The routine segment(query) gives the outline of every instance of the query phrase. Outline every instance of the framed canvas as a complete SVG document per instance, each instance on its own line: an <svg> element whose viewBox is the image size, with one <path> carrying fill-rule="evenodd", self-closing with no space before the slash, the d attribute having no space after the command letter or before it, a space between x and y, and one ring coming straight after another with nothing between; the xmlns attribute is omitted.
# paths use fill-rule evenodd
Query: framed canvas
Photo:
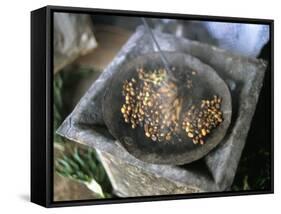
<svg viewBox="0 0 281 214"><path fill-rule="evenodd" d="M126 11L68 7L48 6L31 12L31 198L32 202L49 207L131 202L245 195L273 193L273 77L274 71L273 64L273 20L148 12Z"/></svg>

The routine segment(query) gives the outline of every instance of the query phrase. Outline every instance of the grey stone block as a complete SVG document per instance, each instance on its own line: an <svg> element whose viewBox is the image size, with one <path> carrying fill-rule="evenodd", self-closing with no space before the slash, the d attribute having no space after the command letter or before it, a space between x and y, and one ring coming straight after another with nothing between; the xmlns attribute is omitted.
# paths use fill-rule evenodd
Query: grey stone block
<svg viewBox="0 0 281 214"><path fill-rule="evenodd" d="M198 161L187 164L182 166L153 164L142 161L129 154L118 141L113 138L109 133L104 123L102 111L102 100L107 83L110 78L123 63L136 57L145 54L157 51L156 47L151 45L149 36L145 34L144 28L139 27L136 32L123 47L111 63L94 83L82 98L73 111L66 119L60 127L57 132L61 135L71 140L87 145L96 149L113 185L116 194L123 197L149 195L161 195L185 193L223 191L229 189L233 181L240 157L245 144L247 135L255 109L262 83L266 66L266 62L256 59L235 55L227 51L209 45L172 36L172 35L156 32L154 33L163 51L175 51L185 53L197 58L202 62L212 67L228 86L230 90L232 101L232 117L230 125L226 134L217 147L210 152Z"/></svg>

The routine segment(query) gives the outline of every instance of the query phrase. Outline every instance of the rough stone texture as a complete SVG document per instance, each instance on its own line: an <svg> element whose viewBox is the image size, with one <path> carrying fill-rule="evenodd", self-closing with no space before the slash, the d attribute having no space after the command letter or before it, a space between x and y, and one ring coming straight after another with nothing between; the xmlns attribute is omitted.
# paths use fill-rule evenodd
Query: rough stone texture
<svg viewBox="0 0 281 214"><path fill-rule="evenodd" d="M111 154L103 152L99 152L99 154L102 158L102 162L111 179L112 186L113 186L116 194L126 197L142 196L161 195L165 195L168 193L178 194L189 193L194 193L199 192L201 190L187 183L182 183L177 181L170 176L164 177L159 177L155 174L141 169L125 162L118 158L111 155ZM126 178L123 178L125 174ZM141 176L139 176L141 172Z"/></svg>
<svg viewBox="0 0 281 214"><path fill-rule="evenodd" d="M116 193L121 196L132 196L152 194L152 195L163 194L175 194L179 191L187 193L196 192L207 192L227 190L231 185L235 175L236 170L245 142L262 84L266 63L261 60L239 56L212 46L176 37L166 34L155 32L156 37L163 51L174 51L186 53L196 57L204 63L212 67L227 84L230 90L232 99L232 121L225 136L218 146L204 157L197 161L183 166L163 165L152 164L141 161L135 158L126 151L109 133L104 124L102 116L102 98L106 87L106 83L112 75L123 63L139 55L153 52L149 36L146 35L144 30L141 26L137 31L129 40L120 51L112 62L105 70L80 101L74 110L63 123L57 132L61 135L77 142L85 144L98 150L101 159L107 171ZM156 47L152 47L156 52Z"/></svg>
<svg viewBox="0 0 281 214"><path fill-rule="evenodd" d="M59 70L74 60L79 56L87 53L97 46L97 43L93 33L90 19L90 15L77 14L63 13L55 12L54 15L54 72Z"/></svg>

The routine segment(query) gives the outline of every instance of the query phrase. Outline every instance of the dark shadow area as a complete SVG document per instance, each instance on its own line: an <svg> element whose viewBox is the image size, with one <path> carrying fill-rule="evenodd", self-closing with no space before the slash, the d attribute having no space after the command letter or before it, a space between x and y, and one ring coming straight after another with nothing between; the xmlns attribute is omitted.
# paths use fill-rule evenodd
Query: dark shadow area
<svg viewBox="0 0 281 214"><path fill-rule="evenodd" d="M28 194L23 194L19 195L19 198L24 201L29 202L30 202L30 195Z"/></svg>
<svg viewBox="0 0 281 214"><path fill-rule="evenodd" d="M271 145L271 87L270 52L270 43L267 43L261 52L258 58L264 59L269 62L265 75L262 89L260 94L255 113L253 117L250 129L248 135L246 144L240 161L235 179L233 183L232 190L245 190L249 189L256 190L271 190Z"/></svg>

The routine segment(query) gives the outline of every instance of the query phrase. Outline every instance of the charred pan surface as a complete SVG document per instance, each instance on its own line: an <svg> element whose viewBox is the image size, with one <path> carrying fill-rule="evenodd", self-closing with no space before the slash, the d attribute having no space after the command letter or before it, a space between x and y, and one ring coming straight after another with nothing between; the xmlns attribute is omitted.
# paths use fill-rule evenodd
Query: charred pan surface
<svg viewBox="0 0 281 214"><path fill-rule="evenodd" d="M109 82L103 101L103 117L106 125L109 131L114 137L120 141L130 154L143 161L151 163L180 165L194 161L205 155L217 145L225 135L231 120L231 96L227 86L211 67L204 64L197 59L185 54L173 52L164 52L173 68L175 77L178 81L175 83L165 77L157 84L147 81L143 81L140 77L140 71L137 71L139 66L142 65L141 71L148 75L160 70L163 66L159 53L154 53L146 54L126 63L114 74ZM212 131L208 125L208 134L203 132L204 136L191 132L186 132L186 126L184 130L183 125L184 120L188 119L187 114L192 108L200 109L202 100L211 100L215 96L223 101L219 109L224 119L217 123ZM204 138L206 143L197 143ZM196 132L202 132L202 129L195 129ZM196 115L196 121L200 115ZM141 93L142 97L137 98ZM140 90L144 88L147 90Z"/></svg>

